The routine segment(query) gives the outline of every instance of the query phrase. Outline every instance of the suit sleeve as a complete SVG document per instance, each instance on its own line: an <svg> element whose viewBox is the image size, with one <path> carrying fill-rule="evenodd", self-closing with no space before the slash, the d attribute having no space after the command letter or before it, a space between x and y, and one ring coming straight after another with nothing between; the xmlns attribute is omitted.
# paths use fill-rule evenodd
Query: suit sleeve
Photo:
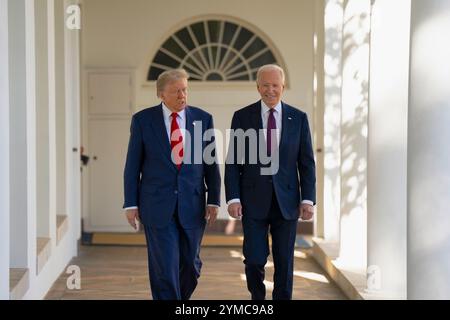
<svg viewBox="0 0 450 320"><path fill-rule="evenodd" d="M213 143L213 150L211 153L215 160L211 163L204 162L205 170L205 182L208 190L208 194L207 205L215 205L220 206L220 198L221 180L217 157L215 138L213 134L211 140L207 144L208 146ZM208 123L207 130L213 130L214 128L213 119L210 115Z"/></svg>
<svg viewBox="0 0 450 320"><path fill-rule="evenodd" d="M315 164L314 155L311 136L307 115L305 114L302 121L301 130L301 144L299 149L298 160L298 170L300 178L301 196L302 200L311 200L315 205L316 201L316 179Z"/></svg>
<svg viewBox="0 0 450 320"><path fill-rule="evenodd" d="M139 202L139 189L142 166L144 152L144 148L141 128L139 122L135 116L133 116L130 131L130 136L126 161L124 172L124 208L138 206Z"/></svg>
<svg viewBox="0 0 450 320"><path fill-rule="evenodd" d="M233 133L235 130L240 129L240 124L239 117L237 113L235 113L232 120L231 127L230 139L226 161L225 168L225 178L226 200L227 202L233 199L240 199L240 177L242 164L242 159L237 158L240 156L244 156L242 150L237 150L243 146L238 145L238 141L241 141Z"/></svg>

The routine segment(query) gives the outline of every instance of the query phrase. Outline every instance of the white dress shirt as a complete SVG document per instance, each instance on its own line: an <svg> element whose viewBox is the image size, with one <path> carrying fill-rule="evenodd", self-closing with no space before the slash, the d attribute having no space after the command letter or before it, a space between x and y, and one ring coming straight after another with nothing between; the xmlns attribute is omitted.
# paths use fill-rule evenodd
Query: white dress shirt
<svg viewBox="0 0 450 320"><path fill-rule="evenodd" d="M275 111L273 113L276 123L276 132L278 147L280 144L282 128L282 105L281 101L274 107ZM270 113L270 109L261 99L261 113L262 123L264 134L265 139L267 139L267 134L268 118ZM228 200L227 204L229 205L233 203L241 203L239 198ZM313 201L305 199L306 200L302 200L302 204L307 204L314 205Z"/></svg>

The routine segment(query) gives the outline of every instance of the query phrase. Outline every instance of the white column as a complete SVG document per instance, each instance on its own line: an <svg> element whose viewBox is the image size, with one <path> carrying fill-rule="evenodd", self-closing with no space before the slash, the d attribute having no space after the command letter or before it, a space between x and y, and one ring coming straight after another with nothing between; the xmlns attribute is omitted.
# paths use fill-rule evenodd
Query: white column
<svg viewBox="0 0 450 320"><path fill-rule="evenodd" d="M449 145L450 129L450 44L448 40L450 25L450 2L445 0L432 0L428 1L412 0L410 101L408 131L408 299L450 299L450 149Z"/></svg>
<svg viewBox="0 0 450 320"><path fill-rule="evenodd" d="M28 217L28 194L27 183L28 165L27 144L28 140L27 131L27 91L28 87L27 78L26 18L26 4L24 0L8 1L9 19L9 55L10 117L10 210L10 268L27 268L30 263L28 252L29 248L29 234L27 228L29 222Z"/></svg>
<svg viewBox="0 0 450 320"><path fill-rule="evenodd" d="M345 5L344 12L343 40L342 101L341 136L341 208L340 231L340 255L338 261L339 265L351 269L360 270L366 268L367 260L367 237L366 232L367 214L367 137L368 91L370 21L370 11L371 5L370 0L348 0Z"/></svg>
<svg viewBox="0 0 450 320"><path fill-rule="evenodd" d="M56 244L56 216L57 194L56 186L57 182L57 168L56 121L56 57L55 34L55 0L47 0L47 23L48 55L48 128L49 164L48 162L49 170L49 188L48 192L49 204L48 222L49 226L49 236L54 247Z"/></svg>
<svg viewBox="0 0 450 320"><path fill-rule="evenodd" d="M324 18L324 12L325 0L319 0L314 2L314 10L315 14L314 25L314 78L313 82L314 124L314 129L313 138L316 150L315 154L316 158L316 178L317 200L316 213L314 219L314 233L315 237L324 238L324 191L323 187L324 179L324 156L323 152L324 108L324 47L325 43Z"/></svg>
<svg viewBox="0 0 450 320"><path fill-rule="evenodd" d="M65 70L64 57L65 53L64 44L65 46L64 39L65 28L64 19L64 2L60 0L54 2L55 4L55 48L56 52L55 57L56 73L55 92L56 94L55 99L56 103L55 107L56 111L56 155L57 159L56 164L57 175L56 190L56 213L59 215L64 215L67 213L66 208L66 145L65 140L66 136L65 115L65 96L66 92L65 85Z"/></svg>
<svg viewBox="0 0 450 320"><path fill-rule="evenodd" d="M37 172L36 129L37 110L36 95L36 56L35 11L35 2L30 0L25 0L25 20L26 32L25 36L26 42L26 112L27 156L27 183L26 187L27 193L27 216L26 233L28 240L28 267L30 274L36 275L36 260L37 250L36 246L37 234ZM24 229L23 224L20 228Z"/></svg>
<svg viewBox="0 0 450 320"><path fill-rule="evenodd" d="M340 170L341 160L341 109L342 105L341 101L342 77L342 50L343 10L344 0L325 0L325 7L324 18L325 32L324 81L325 90L324 103L324 180L323 184L324 188L323 201L323 238L328 241L339 241L341 190Z"/></svg>
<svg viewBox="0 0 450 320"><path fill-rule="evenodd" d="M80 64L80 43L79 30L69 30L66 26L65 31L65 59L66 73L65 77L66 99L66 150L67 184L67 212L69 216L69 224L74 227L70 229L76 239L81 236L81 183L80 160ZM65 8L78 2L74 0L64 0ZM66 20L68 16L66 13Z"/></svg>
<svg viewBox="0 0 450 320"><path fill-rule="evenodd" d="M0 150L3 150L0 160L0 253L0 289L0 300L5 300L9 299L9 280L10 232L10 173L9 126L10 119L9 110L10 106L9 97L9 68L8 11L8 0L0 0L0 64L2 67L0 70Z"/></svg>
<svg viewBox="0 0 450 320"><path fill-rule="evenodd" d="M49 103L51 102L49 98L49 79L48 36L48 11L47 0L36 0L35 3L36 57L36 92L37 124L36 126L37 158L37 233L38 237L50 237L50 154L49 143L50 139L49 122Z"/></svg>
<svg viewBox="0 0 450 320"><path fill-rule="evenodd" d="M369 134L368 138L368 218L367 222L369 282L367 292L387 298L406 299L407 227L407 149L409 74L409 60L411 0L376 0L372 8L370 70Z"/></svg>

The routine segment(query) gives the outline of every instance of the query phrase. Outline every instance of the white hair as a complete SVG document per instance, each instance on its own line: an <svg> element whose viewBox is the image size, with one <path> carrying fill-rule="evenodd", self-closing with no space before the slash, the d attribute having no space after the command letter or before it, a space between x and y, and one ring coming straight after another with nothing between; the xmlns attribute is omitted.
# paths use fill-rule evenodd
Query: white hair
<svg viewBox="0 0 450 320"><path fill-rule="evenodd" d="M188 73L183 69L172 69L174 70L169 70L165 71L158 76L156 84L157 92L157 96L160 97L161 92L162 92L167 84L174 81L185 79L187 80L189 77Z"/></svg>
<svg viewBox="0 0 450 320"><path fill-rule="evenodd" d="M275 64L268 64L260 67L257 72L256 81L258 85L260 82L262 73L266 72L267 71L274 71L274 70L279 72L282 78L282 81L284 85L285 83L285 74L283 69L279 66Z"/></svg>

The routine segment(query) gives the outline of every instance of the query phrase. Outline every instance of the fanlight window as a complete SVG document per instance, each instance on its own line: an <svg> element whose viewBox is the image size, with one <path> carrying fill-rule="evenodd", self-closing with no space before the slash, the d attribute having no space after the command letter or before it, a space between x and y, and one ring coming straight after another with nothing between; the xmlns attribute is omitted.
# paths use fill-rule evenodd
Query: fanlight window
<svg viewBox="0 0 450 320"><path fill-rule="evenodd" d="M166 70L177 68L184 68L190 75L190 80L205 81L254 81L259 67L266 64L277 63L275 56L265 42L258 36L244 27L228 21L208 20L194 23L178 31L165 41L154 57L149 70L147 80L152 81L156 80L159 74Z"/></svg>

